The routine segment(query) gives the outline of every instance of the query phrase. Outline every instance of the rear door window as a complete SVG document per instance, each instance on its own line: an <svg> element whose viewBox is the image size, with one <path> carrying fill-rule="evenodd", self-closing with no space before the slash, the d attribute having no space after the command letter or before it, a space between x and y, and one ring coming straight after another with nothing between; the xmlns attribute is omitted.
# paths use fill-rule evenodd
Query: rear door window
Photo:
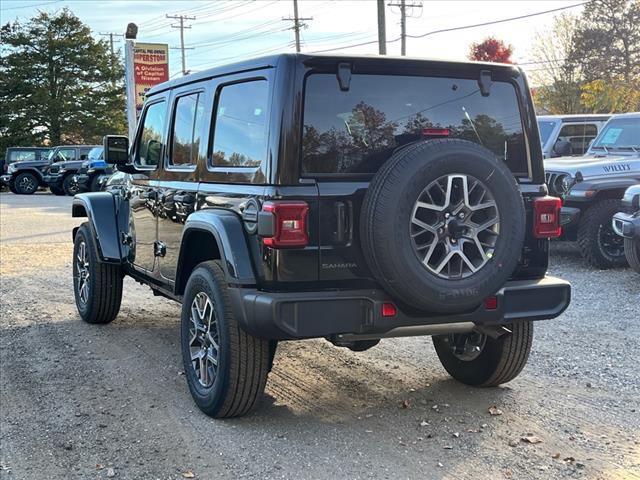
<svg viewBox="0 0 640 480"><path fill-rule="evenodd" d="M199 152L201 135L204 125L204 114L203 95L196 93L178 97L176 103L174 117L171 148L171 152L169 164L173 166L186 166L196 164Z"/></svg>
<svg viewBox="0 0 640 480"><path fill-rule="evenodd" d="M267 80L257 80L223 86L219 94L215 119L212 154L214 167L258 167L266 158L268 145L269 91Z"/></svg>
<svg viewBox="0 0 640 480"><path fill-rule="evenodd" d="M303 130L302 174L374 174L399 146L425 138L437 132L435 129L445 129L450 138L458 138L481 144L507 163L515 175L528 175L528 165L521 116L514 86L504 82L494 82L489 96L483 98L476 80L432 77L379 75L352 75L349 91L341 91L335 74L312 74L306 79Z"/></svg>

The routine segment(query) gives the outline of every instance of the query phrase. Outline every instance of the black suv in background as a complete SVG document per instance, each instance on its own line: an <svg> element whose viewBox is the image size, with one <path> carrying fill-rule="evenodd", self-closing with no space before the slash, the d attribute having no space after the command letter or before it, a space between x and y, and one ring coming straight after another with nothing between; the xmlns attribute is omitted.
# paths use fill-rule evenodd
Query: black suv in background
<svg viewBox="0 0 640 480"><path fill-rule="evenodd" d="M388 337L431 334L441 363L454 378L473 386L493 386L515 379L526 363L532 343L533 321L555 318L570 304L570 284L547 275L549 238L559 236L560 200L547 196L540 143L530 91L522 71L511 65L446 62L382 57L277 55L204 71L150 89L130 151L126 137L105 137L105 159L132 176L120 190L75 195L72 216L89 218L74 231L73 284L79 315L89 323L108 323L119 314L124 274L148 285L157 294L182 302L181 347L188 386L198 407L213 417L233 417L250 411L262 393L278 341L323 337L336 345L362 352Z"/></svg>
<svg viewBox="0 0 640 480"><path fill-rule="evenodd" d="M102 146L96 145L84 145L72 147L58 147L53 155L53 163L46 169L42 180L47 184L52 192L57 195L68 195L72 196L81 191L80 186L74 180L74 176L81 168L86 161L90 160L98 160L102 154Z"/></svg>
<svg viewBox="0 0 640 480"><path fill-rule="evenodd" d="M12 192L20 194L32 194L36 192L39 187L49 187L45 175L52 175L52 170L58 175L60 163L54 167L55 162L77 162L77 167L72 163L68 164L74 168L73 172L75 172L81 163L86 160L90 150L96 146L72 145L64 145L52 148L49 152L47 156L31 161L23 161L12 164L8 166L6 179ZM54 184L51 189L52 192L59 195L64 195L65 193L61 186Z"/></svg>
<svg viewBox="0 0 640 480"><path fill-rule="evenodd" d="M28 162L39 161L46 158L51 149L47 147L10 147L6 150L4 158L0 159L0 185L4 186L9 184L10 176L7 174L8 166L13 163L20 162Z"/></svg>

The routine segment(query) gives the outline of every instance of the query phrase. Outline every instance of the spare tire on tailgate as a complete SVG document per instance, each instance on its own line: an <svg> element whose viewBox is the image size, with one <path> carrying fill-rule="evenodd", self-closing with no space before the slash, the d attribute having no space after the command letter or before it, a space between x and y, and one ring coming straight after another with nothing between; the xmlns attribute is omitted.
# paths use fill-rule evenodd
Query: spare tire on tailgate
<svg viewBox="0 0 640 480"><path fill-rule="evenodd" d="M525 208L515 178L505 163L484 147L465 140L443 139L418 143L397 152L386 162L373 179L364 199L360 222L363 252L376 279L388 293L400 303L422 310L444 313L462 312L477 306L501 288L514 271L522 251L525 233Z"/></svg>

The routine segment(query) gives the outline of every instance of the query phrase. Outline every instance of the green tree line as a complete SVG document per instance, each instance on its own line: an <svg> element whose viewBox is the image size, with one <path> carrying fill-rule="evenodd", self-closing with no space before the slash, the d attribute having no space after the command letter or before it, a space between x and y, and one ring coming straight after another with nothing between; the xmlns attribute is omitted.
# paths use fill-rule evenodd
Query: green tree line
<svg viewBox="0 0 640 480"><path fill-rule="evenodd" d="M531 73L533 84L538 86L535 90L535 101L539 109L554 114L581 113L614 113L640 110L640 0L593 0L586 4L580 16L565 14L557 16L551 30L539 33L534 45L533 56L537 64Z"/></svg>
<svg viewBox="0 0 640 480"><path fill-rule="evenodd" d="M10 146L77 144L99 144L104 134L126 133L126 119L123 80L123 65L117 55L112 56L107 42L94 39L89 28L67 8L55 14L41 13L26 22L16 21L7 23L0 28L0 105L0 156Z"/></svg>

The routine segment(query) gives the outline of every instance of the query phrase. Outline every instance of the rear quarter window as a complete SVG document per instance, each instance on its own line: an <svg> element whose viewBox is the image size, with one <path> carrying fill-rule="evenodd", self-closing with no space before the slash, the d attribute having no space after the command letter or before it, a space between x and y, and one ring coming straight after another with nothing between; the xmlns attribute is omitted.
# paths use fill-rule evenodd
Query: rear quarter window
<svg viewBox="0 0 640 480"><path fill-rule="evenodd" d="M302 172L307 175L320 174L374 174L399 146L425 138L426 129L443 128L449 130L449 138L459 138L483 145L506 162L515 174L528 175L528 167L520 112L514 85L503 82L494 82L489 97L482 96L476 80L431 77L379 75L353 75L349 91L341 91L335 74L311 74L306 78L302 150Z"/></svg>

